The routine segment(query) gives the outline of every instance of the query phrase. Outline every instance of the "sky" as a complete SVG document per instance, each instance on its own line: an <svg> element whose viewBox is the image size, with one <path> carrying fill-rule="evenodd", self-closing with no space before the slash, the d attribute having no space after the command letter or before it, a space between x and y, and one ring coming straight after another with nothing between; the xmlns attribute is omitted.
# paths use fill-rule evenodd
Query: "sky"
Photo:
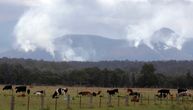
<svg viewBox="0 0 193 110"><path fill-rule="evenodd" d="M138 47L142 42L153 49L154 48L152 44L155 42L162 42L166 44L168 48L175 48L180 50L187 41L193 38L193 11L193 0L0 0L0 53L12 48L25 52L34 51L38 49L42 49L48 52L54 57L55 53L58 49L54 43L54 40L68 34L88 34L104 36L104 37L116 39L126 39L131 46ZM81 58L75 55L74 51L67 43L63 46L66 51L64 54L64 60L76 59L81 61ZM153 35L154 33L163 28L168 28L175 32L174 33L166 37L161 36L156 39Z"/></svg>

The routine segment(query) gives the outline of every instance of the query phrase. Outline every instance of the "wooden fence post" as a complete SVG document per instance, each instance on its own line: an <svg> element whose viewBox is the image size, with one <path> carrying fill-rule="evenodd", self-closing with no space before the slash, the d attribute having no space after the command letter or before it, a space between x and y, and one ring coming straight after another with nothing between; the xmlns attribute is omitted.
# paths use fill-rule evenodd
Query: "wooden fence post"
<svg viewBox="0 0 193 110"><path fill-rule="evenodd" d="M44 97L45 96L41 95L41 110L44 110Z"/></svg>
<svg viewBox="0 0 193 110"><path fill-rule="evenodd" d="M120 96L118 94L118 100L117 105L119 108L120 102Z"/></svg>
<svg viewBox="0 0 193 110"><path fill-rule="evenodd" d="M184 102L184 97L182 97L182 105Z"/></svg>
<svg viewBox="0 0 193 110"><path fill-rule="evenodd" d="M128 106L129 104L129 97L130 96L126 95L125 100L125 105Z"/></svg>
<svg viewBox="0 0 193 110"><path fill-rule="evenodd" d="M81 96L80 94L79 106L81 109L82 99L81 101Z"/></svg>
<svg viewBox="0 0 193 110"><path fill-rule="evenodd" d="M162 104L162 96L160 99L160 104Z"/></svg>
<svg viewBox="0 0 193 110"><path fill-rule="evenodd" d="M140 104L143 104L143 95L141 95L140 100Z"/></svg>
<svg viewBox="0 0 193 110"><path fill-rule="evenodd" d="M15 102L15 98L12 94L11 99L10 106L10 110L14 110Z"/></svg>
<svg viewBox="0 0 193 110"><path fill-rule="evenodd" d="M156 104L156 96L154 96L154 104Z"/></svg>
<svg viewBox="0 0 193 110"><path fill-rule="evenodd" d="M150 104L149 94L148 97L148 104Z"/></svg>
<svg viewBox="0 0 193 110"><path fill-rule="evenodd" d="M166 106L168 104L168 100L169 100L167 96L166 101Z"/></svg>
<svg viewBox="0 0 193 110"><path fill-rule="evenodd" d="M109 95L108 100L108 106L111 107L112 107L112 101L111 103L112 98L111 95Z"/></svg>
<svg viewBox="0 0 193 110"><path fill-rule="evenodd" d="M57 110L57 98L55 98L55 110Z"/></svg>
<svg viewBox="0 0 193 110"><path fill-rule="evenodd" d="M136 101L134 100L133 102L135 106ZM132 101L134 97L133 95L132 99Z"/></svg>
<svg viewBox="0 0 193 110"><path fill-rule="evenodd" d="M90 95L89 104L89 108L92 108L93 106L93 95Z"/></svg>
<svg viewBox="0 0 193 110"><path fill-rule="evenodd" d="M173 104L173 97L171 100L172 106Z"/></svg>
<svg viewBox="0 0 193 110"><path fill-rule="evenodd" d="M70 109L70 95L68 93L67 98L67 109Z"/></svg>
<svg viewBox="0 0 193 110"><path fill-rule="evenodd" d="M179 100L180 100L178 95L176 98L178 104L179 104Z"/></svg>
<svg viewBox="0 0 193 110"><path fill-rule="evenodd" d="M28 96L27 101L27 110L29 110L30 98L29 94Z"/></svg>
<svg viewBox="0 0 193 110"><path fill-rule="evenodd" d="M101 109L102 97L103 96L100 96L99 99L99 106Z"/></svg>
<svg viewBox="0 0 193 110"><path fill-rule="evenodd" d="M193 101L193 96L192 98L191 96L192 100L190 101Z"/></svg>

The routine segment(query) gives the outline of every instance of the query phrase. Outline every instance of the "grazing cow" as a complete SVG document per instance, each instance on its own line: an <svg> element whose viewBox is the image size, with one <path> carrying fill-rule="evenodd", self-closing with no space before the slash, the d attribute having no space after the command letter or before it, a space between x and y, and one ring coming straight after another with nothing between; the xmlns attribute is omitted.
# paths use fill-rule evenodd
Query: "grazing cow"
<svg viewBox="0 0 193 110"><path fill-rule="evenodd" d="M43 90L39 91L34 92L35 95L45 95L45 91Z"/></svg>
<svg viewBox="0 0 193 110"><path fill-rule="evenodd" d="M7 85L3 87L3 91L6 90L13 90L12 87L12 85Z"/></svg>
<svg viewBox="0 0 193 110"><path fill-rule="evenodd" d="M112 90L107 90L107 93L110 95L115 95L115 93L119 93L118 90L119 89L110 89Z"/></svg>
<svg viewBox="0 0 193 110"><path fill-rule="evenodd" d="M182 92L186 92L188 90L184 88L180 88L176 91L178 91L178 94Z"/></svg>
<svg viewBox="0 0 193 110"><path fill-rule="evenodd" d="M101 92L102 91L98 91L98 93L94 92L91 94L94 96L96 96L100 94Z"/></svg>
<svg viewBox="0 0 193 110"><path fill-rule="evenodd" d="M16 91L16 93L19 92L26 92L27 87L25 86L19 86L15 87Z"/></svg>
<svg viewBox="0 0 193 110"><path fill-rule="evenodd" d="M158 89L158 93L164 94L162 93L170 94L170 90L168 89L160 89L159 91Z"/></svg>
<svg viewBox="0 0 193 110"><path fill-rule="evenodd" d="M129 88L128 87L127 92L128 92L130 96L137 96L139 98L140 97L140 93L138 92L133 92L133 90Z"/></svg>
<svg viewBox="0 0 193 110"><path fill-rule="evenodd" d="M82 91L77 94L84 96L88 95L92 95L93 94L89 91Z"/></svg>
<svg viewBox="0 0 193 110"><path fill-rule="evenodd" d="M171 95L170 92L170 90L168 89L162 89L158 90L158 92L160 94L154 95L157 96L159 98L165 98L169 95Z"/></svg>
<svg viewBox="0 0 193 110"><path fill-rule="evenodd" d="M176 95L179 97L187 96L191 97L193 95L191 93L185 92L181 92Z"/></svg>
<svg viewBox="0 0 193 110"><path fill-rule="evenodd" d="M100 91L96 92L98 93L94 92L86 91L82 91L77 94L84 96L90 95L95 96L96 96L100 94L102 92Z"/></svg>
<svg viewBox="0 0 193 110"><path fill-rule="evenodd" d="M67 93L68 92L68 88L58 88L58 90L57 88L52 96L52 98L58 98L59 95L63 95Z"/></svg>

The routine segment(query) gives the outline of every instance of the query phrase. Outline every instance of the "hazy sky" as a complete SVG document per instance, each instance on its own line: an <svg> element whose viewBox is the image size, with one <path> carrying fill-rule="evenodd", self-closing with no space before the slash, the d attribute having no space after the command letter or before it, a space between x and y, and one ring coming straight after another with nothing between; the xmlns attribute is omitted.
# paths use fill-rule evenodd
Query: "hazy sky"
<svg viewBox="0 0 193 110"><path fill-rule="evenodd" d="M55 39L60 37L66 34L93 34L100 35L106 37L118 39L125 39L129 41L132 45L137 47L140 43L144 43L153 49L152 42L156 42L158 41L163 42L169 47L174 47L178 49L181 49L184 43L188 40L193 38L193 11L193 0L0 0L0 53L4 51L9 48L13 47L20 50L29 51L34 51L38 48L44 49L51 54L54 55L54 51L57 50L54 43L53 43ZM168 37L158 38L153 38L153 33L162 28L169 28L175 32L174 34ZM67 45L66 46L70 52L74 51Z"/></svg>

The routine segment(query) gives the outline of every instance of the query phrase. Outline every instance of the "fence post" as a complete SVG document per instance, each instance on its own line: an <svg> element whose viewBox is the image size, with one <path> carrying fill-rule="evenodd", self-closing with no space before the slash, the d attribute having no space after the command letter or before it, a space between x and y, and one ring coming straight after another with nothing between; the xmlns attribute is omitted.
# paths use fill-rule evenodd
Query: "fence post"
<svg viewBox="0 0 193 110"><path fill-rule="evenodd" d="M129 96L127 95L126 94L125 101L125 105L128 106L129 104L128 105L129 100Z"/></svg>
<svg viewBox="0 0 193 110"><path fill-rule="evenodd" d="M100 96L99 99L99 107L101 108L102 96Z"/></svg>
<svg viewBox="0 0 193 110"><path fill-rule="evenodd" d="M117 105L118 103L118 108L120 104L120 96L118 94L118 101Z"/></svg>
<svg viewBox="0 0 193 110"><path fill-rule="evenodd" d="M140 100L140 104L143 104L143 95L141 95Z"/></svg>
<svg viewBox="0 0 193 110"><path fill-rule="evenodd" d="M57 110L57 98L55 98L55 110Z"/></svg>
<svg viewBox="0 0 193 110"><path fill-rule="evenodd" d="M93 95L90 95L89 104L89 108L92 108L93 107L92 102L93 104Z"/></svg>
<svg viewBox="0 0 193 110"><path fill-rule="evenodd" d="M111 95L109 95L108 100L108 106L111 107L112 107L111 99Z"/></svg>
<svg viewBox="0 0 193 110"><path fill-rule="evenodd" d="M80 94L79 106L81 109L81 102L82 104L81 96Z"/></svg>
<svg viewBox="0 0 193 110"><path fill-rule="evenodd" d="M184 97L182 97L182 105L184 102Z"/></svg>
<svg viewBox="0 0 193 110"><path fill-rule="evenodd" d="M154 96L154 104L156 104L156 96Z"/></svg>
<svg viewBox="0 0 193 110"><path fill-rule="evenodd" d="M15 100L15 98L12 94L11 98L10 109L10 110L14 110Z"/></svg>
<svg viewBox="0 0 193 110"><path fill-rule="evenodd" d="M28 94L27 103L27 110L29 110L30 97Z"/></svg>
<svg viewBox="0 0 193 110"><path fill-rule="evenodd" d="M173 104L173 99L175 98L172 98L171 100L172 106Z"/></svg>
<svg viewBox="0 0 193 110"><path fill-rule="evenodd" d="M160 104L162 104L162 96L160 99Z"/></svg>
<svg viewBox="0 0 193 110"><path fill-rule="evenodd" d="M70 95L68 93L67 98L67 109L70 109Z"/></svg>
<svg viewBox="0 0 193 110"><path fill-rule="evenodd" d="M133 102L135 106L136 101L134 100ZM132 101L134 97L135 96L132 96Z"/></svg>
<svg viewBox="0 0 193 110"><path fill-rule="evenodd" d="M180 101L179 97L180 96L176 96L177 103L179 104L179 99Z"/></svg>
<svg viewBox="0 0 193 110"><path fill-rule="evenodd" d="M149 94L148 96L148 105L150 103Z"/></svg>
<svg viewBox="0 0 193 110"><path fill-rule="evenodd" d="M191 101L193 101L193 96L192 99Z"/></svg>
<svg viewBox="0 0 193 110"><path fill-rule="evenodd" d="M45 96L41 95L41 110L44 110L44 97Z"/></svg>

